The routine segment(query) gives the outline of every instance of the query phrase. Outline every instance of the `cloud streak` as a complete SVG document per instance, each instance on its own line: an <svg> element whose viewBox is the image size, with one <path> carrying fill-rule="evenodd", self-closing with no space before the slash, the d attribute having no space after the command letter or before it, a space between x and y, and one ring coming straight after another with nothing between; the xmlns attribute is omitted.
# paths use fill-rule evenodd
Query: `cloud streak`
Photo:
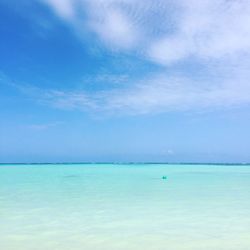
<svg viewBox="0 0 250 250"><path fill-rule="evenodd" d="M201 79L194 81L184 77L166 77L163 75L157 75L149 79L141 80L127 88L123 89L119 89L106 90L93 93L85 91L74 91L50 90L52 89L43 90L27 86L21 90L26 94L33 98L42 105L47 105L57 109L68 110L73 110L102 113L121 114L127 114L131 115L178 111L204 111L214 109L226 109L243 105L250 105L250 85L248 81L241 81L240 87L236 79L230 78L227 83L213 82L212 84Z"/></svg>
<svg viewBox="0 0 250 250"><path fill-rule="evenodd" d="M55 122L51 123L43 123L31 124L26 127L29 129L31 129L36 131L40 131L47 130L51 128L55 127L63 123L61 122Z"/></svg>

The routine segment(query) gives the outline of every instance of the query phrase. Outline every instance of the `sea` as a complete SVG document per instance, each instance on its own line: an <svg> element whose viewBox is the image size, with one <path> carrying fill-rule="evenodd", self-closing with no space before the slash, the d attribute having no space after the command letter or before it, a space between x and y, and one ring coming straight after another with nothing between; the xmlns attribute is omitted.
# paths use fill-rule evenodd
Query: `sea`
<svg viewBox="0 0 250 250"><path fill-rule="evenodd" d="M6 250L250 250L250 165L182 164L137 164L0 164L0 250Z"/></svg>

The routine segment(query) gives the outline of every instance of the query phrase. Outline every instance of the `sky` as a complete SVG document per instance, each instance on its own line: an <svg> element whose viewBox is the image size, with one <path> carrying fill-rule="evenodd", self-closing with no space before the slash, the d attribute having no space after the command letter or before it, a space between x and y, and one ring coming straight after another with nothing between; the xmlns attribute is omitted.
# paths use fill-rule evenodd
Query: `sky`
<svg viewBox="0 0 250 250"><path fill-rule="evenodd" d="M219 162L223 163L236 162L250 162L250 2L246 0L75 0L26 0L18 1L0 0L0 162Z"/></svg>

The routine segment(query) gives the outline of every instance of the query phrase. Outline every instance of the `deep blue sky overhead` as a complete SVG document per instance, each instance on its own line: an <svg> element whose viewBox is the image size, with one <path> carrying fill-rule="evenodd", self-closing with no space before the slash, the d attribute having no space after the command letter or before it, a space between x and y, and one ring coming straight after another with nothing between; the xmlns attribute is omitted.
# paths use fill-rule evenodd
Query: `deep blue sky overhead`
<svg viewBox="0 0 250 250"><path fill-rule="evenodd" d="M0 162L51 162L80 161L149 161L192 162L250 162L250 1L204 0L200 1L168 0L58 0L11 1L2 0L0 4L0 148Z"/></svg>

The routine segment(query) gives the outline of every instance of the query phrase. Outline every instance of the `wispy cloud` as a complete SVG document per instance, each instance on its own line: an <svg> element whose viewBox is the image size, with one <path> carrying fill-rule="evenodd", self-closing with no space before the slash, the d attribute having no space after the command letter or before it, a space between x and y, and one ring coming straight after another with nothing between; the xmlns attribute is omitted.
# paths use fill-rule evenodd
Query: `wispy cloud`
<svg viewBox="0 0 250 250"><path fill-rule="evenodd" d="M181 77L175 77L155 76L150 79L147 79L126 90L118 90L108 93L105 100L105 105L111 110L118 110L138 114L138 113L142 114L160 112L165 112L177 110L181 111L200 110L207 110L217 108L231 108L234 106L250 104L250 85L247 80L242 80L239 86L238 79L229 79L225 84L217 81L212 83L203 79L191 80L189 78Z"/></svg>
<svg viewBox="0 0 250 250"><path fill-rule="evenodd" d="M179 76L171 77L167 77L164 75L156 75L148 79L140 80L133 84L127 84L131 87L105 90L96 92L80 91L68 91L49 89L41 89L28 86L23 86L21 90L24 94L32 98L37 102L43 105L47 105L54 108L66 110L76 110L85 111L93 113L97 112L117 114L145 114L162 112L200 110L206 111L213 109L226 109L243 105L250 105L250 85L247 79L241 79L239 84L239 78L229 78L227 82L223 82L215 81L211 83L210 80L202 79L191 80L188 78Z"/></svg>
<svg viewBox="0 0 250 250"><path fill-rule="evenodd" d="M47 4L54 10L57 15L64 19L68 21L72 21L75 19L76 11L76 7L75 5L76 1L68 0L42 0L43 2Z"/></svg>
<svg viewBox="0 0 250 250"><path fill-rule="evenodd" d="M181 17L175 28L174 32L170 35L166 35L152 43L149 50L150 57L156 61L164 64L168 64L191 56L206 59L220 59L240 53L247 53L249 56L250 42L250 6L249 1L242 1L207 0L203 1L182 1L183 8Z"/></svg>
<svg viewBox="0 0 250 250"><path fill-rule="evenodd" d="M88 29L99 37L100 40L113 48L118 48L135 50L158 63L165 64L169 64L184 59L188 57L209 58L217 59L222 57L231 56L237 53L249 53L250 43L250 31L249 27L250 19L250 5L248 0L237 0L233 1L221 0L188 1L182 0L173 1L169 0L164 1L160 0L156 1L152 0L141 1L137 0L110 0L106 1L100 0L40 0L50 5L57 14L75 28L80 32L80 29Z"/></svg>
<svg viewBox="0 0 250 250"><path fill-rule="evenodd" d="M223 0L186 1L182 0L144 0L38 0L51 7L54 13L79 33L86 32L94 33L106 48L116 49L137 54L147 60L153 61L157 65L162 65L168 69L179 63L187 65L194 62L209 71L205 78L199 77L195 69L189 74L172 75L163 70L160 74L153 73L147 77L142 76L135 79L124 77L120 78L108 73L95 82L104 81L128 83L126 87L104 90L94 92L82 91L48 90L26 89L27 94L35 97L41 103L58 108L71 110L73 109L103 111L116 113L118 111L125 113L140 114L178 110L221 108L250 104L250 75L249 71L250 63L250 3L246 0L237 0L233 1Z"/></svg>
<svg viewBox="0 0 250 250"><path fill-rule="evenodd" d="M61 122L52 122L50 123L41 123L31 124L26 127L29 129L37 131L46 130L47 130L54 127L58 126L58 125L63 123Z"/></svg>
<svg viewBox="0 0 250 250"><path fill-rule="evenodd" d="M108 13L104 13L100 10L98 15L95 10L95 15L92 15L92 18L88 21L88 26L91 30L97 34L99 38L107 44L107 45L112 44L113 47L127 49L132 48L138 43L139 35L135 28L128 17L119 9L111 8Z"/></svg>
<svg viewBox="0 0 250 250"><path fill-rule="evenodd" d="M85 83L99 84L99 85L102 84L108 85L113 84L118 85L123 84L129 81L129 75L127 74L118 74L105 73L101 74L97 74L93 76L94 75L87 76L83 76L85 77L81 80Z"/></svg>

